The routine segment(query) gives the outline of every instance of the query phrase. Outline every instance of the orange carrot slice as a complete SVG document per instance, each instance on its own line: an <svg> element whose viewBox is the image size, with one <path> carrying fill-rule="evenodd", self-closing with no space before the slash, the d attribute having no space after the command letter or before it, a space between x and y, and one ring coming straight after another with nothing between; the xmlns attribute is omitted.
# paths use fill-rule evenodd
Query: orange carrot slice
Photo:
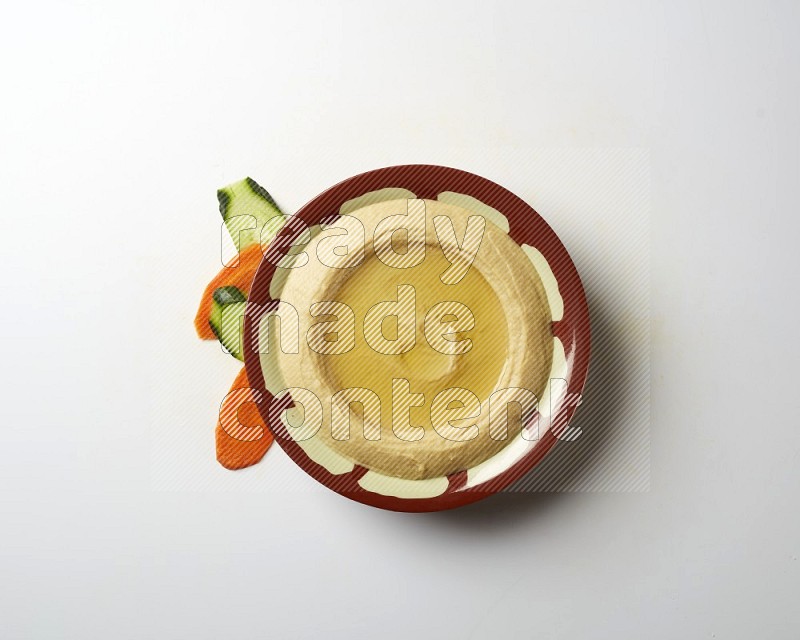
<svg viewBox="0 0 800 640"><path fill-rule="evenodd" d="M256 243L247 247L241 251L238 257L238 265L234 266L235 259L223 268L208 285L204 291L194 323L197 334L202 340L213 340L217 339L209 324L213 293L217 288L225 286L235 286L248 296L254 276L263 256L260 244Z"/></svg>
<svg viewBox="0 0 800 640"><path fill-rule="evenodd" d="M258 392L250 387L245 368L242 368L222 404L216 431L216 456L221 465L229 469L240 469L259 463L273 442L273 437L260 415L255 402Z"/></svg>

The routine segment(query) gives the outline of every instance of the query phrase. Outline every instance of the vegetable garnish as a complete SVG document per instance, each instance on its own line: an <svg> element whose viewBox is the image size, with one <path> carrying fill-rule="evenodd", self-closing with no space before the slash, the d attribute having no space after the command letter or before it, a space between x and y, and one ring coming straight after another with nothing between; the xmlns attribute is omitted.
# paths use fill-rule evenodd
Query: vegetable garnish
<svg viewBox="0 0 800 640"><path fill-rule="evenodd" d="M218 339L226 352L242 361L241 319L256 271L263 257L263 252L284 223L285 216L267 191L249 177L218 190L219 209L225 225L238 251L238 255L228 262L205 288L194 322L197 335L204 340ZM243 367L222 404L216 431L216 446L217 460L227 469L241 469L258 463L272 444L273 438L261 417L255 403L255 391L250 386Z"/></svg>

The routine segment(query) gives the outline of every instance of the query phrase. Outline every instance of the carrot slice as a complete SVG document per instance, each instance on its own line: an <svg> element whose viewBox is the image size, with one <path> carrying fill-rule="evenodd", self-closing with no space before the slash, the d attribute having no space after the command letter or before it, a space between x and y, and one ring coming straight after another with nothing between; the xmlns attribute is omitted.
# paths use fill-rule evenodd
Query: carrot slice
<svg viewBox="0 0 800 640"><path fill-rule="evenodd" d="M229 469L239 469L251 466L259 462L273 442L273 437L260 415L255 402L257 391L250 387L245 368L242 367L222 405L215 434L216 438L216 456L221 465Z"/></svg>
<svg viewBox="0 0 800 640"><path fill-rule="evenodd" d="M263 256L260 244L256 243L247 247L240 252L238 265L234 266L235 259L227 265L213 278L204 291L194 322L196 332L201 339L208 340L217 340L209 324L213 293L217 288L225 286L235 286L248 296L254 276Z"/></svg>

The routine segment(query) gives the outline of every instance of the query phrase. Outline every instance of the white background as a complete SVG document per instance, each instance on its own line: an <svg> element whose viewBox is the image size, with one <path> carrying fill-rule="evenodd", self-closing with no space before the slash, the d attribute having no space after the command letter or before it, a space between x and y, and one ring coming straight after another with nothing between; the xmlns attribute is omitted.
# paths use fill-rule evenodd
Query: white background
<svg viewBox="0 0 800 640"><path fill-rule="evenodd" d="M349 637L796 638L800 632L799 404L794 396L798 260L795 245L800 160L799 5L794 2L403 2L301 2L247 5L140 1L123 6L92 2L7 4L0 27L0 177L3 197L2 444L0 451L0 636L4 638L344 638ZM153 429L162 429L164 389L202 418L212 415L237 366L190 334L196 296L216 268L219 239L213 189L249 173L258 178L290 212L334 182L359 171L405 162L441 163L479 172L513 189L541 210L568 241L583 220L556 191L546 194L553 213L544 210L532 165L529 183L505 174L500 159L537 148L647 148L651 170L652 407L650 492L506 494L449 514L403 515L370 509L337 497L299 473L278 449L263 462L304 490L152 490ZM210 424L196 424L197 437L208 438ZM183 371L190 384L164 382Z"/></svg>

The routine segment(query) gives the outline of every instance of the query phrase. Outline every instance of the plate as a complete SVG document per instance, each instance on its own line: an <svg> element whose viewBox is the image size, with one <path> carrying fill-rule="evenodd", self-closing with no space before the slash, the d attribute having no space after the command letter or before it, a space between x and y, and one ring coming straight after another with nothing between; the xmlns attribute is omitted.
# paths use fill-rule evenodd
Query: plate
<svg viewBox="0 0 800 640"><path fill-rule="evenodd" d="M384 476L353 462L340 459L331 451L321 451L318 444L295 440L281 420L269 420L274 397L268 390L257 347L259 322L264 313L277 306L278 300L270 297L270 286L277 269L271 261L263 260L256 273L245 313L244 330L246 370L260 412L278 443L299 467L328 488L350 499L372 506L396 511L423 512L455 508L477 501L500 491L525 475L549 453L558 440L571 440L569 423L578 405L588 372L590 349L590 328L588 307L580 277L566 249L553 230L531 206L503 187L483 177L457 169L431 165L402 165L370 171L347 179L324 191L300 209L294 216L310 227L335 219L344 204L372 193L387 189L406 190L419 199L437 199L466 207L477 206L491 212L498 226L507 223L509 236L526 250L542 278L553 314L554 362L547 388L531 421L537 420L537 438L514 437L500 452L473 468L430 480L409 480ZM286 224L270 246L289 246L301 231L298 225Z"/></svg>

